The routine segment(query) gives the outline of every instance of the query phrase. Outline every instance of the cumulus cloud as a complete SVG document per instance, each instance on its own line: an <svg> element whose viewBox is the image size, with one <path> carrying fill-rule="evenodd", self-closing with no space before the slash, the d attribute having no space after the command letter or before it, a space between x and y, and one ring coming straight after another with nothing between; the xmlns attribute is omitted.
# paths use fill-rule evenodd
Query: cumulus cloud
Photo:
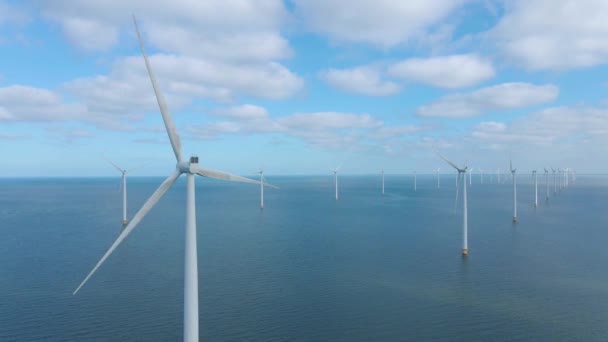
<svg viewBox="0 0 608 342"><path fill-rule="evenodd" d="M594 66L608 62L608 23L605 18L608 17L608 2L603 0L514 0L505 5L505 13L495 28L488 32L487 36L489 40L496 43L502 53L517 64L532 70L564 70L568 69Z"/></svg>
<svg viewBox="0 0 608 342"><path fill-rule="evenodd" d="M325 34L337 41L364 43L384 48L388 48L405 43L414 38L423 37L436 24L446 17L458 7L466 1L462 0L416 0L404 1L382 0L354 0L347 3L337 0L295 0L296 12L313 31Z"/></svg>
<svg viewBox="0 0 608 342"><path fill-rule="evenodd" d="M475 54L463 54L459 55L442 56L427 58L412 58L393 64L388 71L391 76L402 79L431 85L444 88L458 88L471 86L483 81L487 80L495 76L495 71L491 62Z"/></svg>
<svg viewBox="0 0 608 342"><path fill-rule="evenodd" d="M213 116L230 118L235 119L247 120L258 119L265 119L269 117L268 111L263 107L258 106L249 104L244 104L246 105L241 105L223 108L219 108L214 110L209 113Z"/></svg>
<svg viewBox="0 0 608 342"><path fill-rule="evenodd" d="M181 56L159 54L150 56L150 62L171 110L176 111L190 104L196 98L206 98L222 102L229 102L240 95L247 95L273 99L281 99L292 95L303 87L303 80L280 65L272 62L261 65L231 64L214 63L203 59ZM64 84L65 89L81 101L89 112L96 113L98 117L140 119L146 111L158 110L158 106L142 58L134 56L119 59L114 64L109 74L77 79Z"/></svg>
<svg viewBox="0 0 608 342"><path fill-rule="evenodd" d="M381 76L381 71L378 67L368 66L362 66L349 69L330 69L321 73L320 77L332 86L343 91L358 94L373 96L383 96L396 94L401 90L401 86L393 82L389 81L383 80Z"/></svg>
<svg viewBox="0 0 608 342"><path fill-rule="evenodd" d="M549 146L566 139L582 140L592 138L608 136L608 109L589 107L563 106L544 109L516 119L509 123L489 122L483 122L474 127L470 137L476 141L498 145L503 144L533 144Z"/></svg>
<svg viewBox="0 0 608 342"><path fill-rule="evenodd" d="M73 104L65 103L62 97L56 93L46 89L20 85L14 85L0 88L0 121L57 121L64 120L85 119L86 108L79 104Z"/></svg>
<svg viewBox="0 0 608 342"><path fill-rule="evenodd" d="M148 38L155 47L188 55L227 58L243 55L256 56L264 60L289 56L290 52L287 42L280 36L279 29L288 14L281 0L263 0L252 2L236 0L214 0L200 1L178 0L169 2L157 0L106 1L102 0L93 0L76 2L68 0L53 0L40 3L41 11L46 17L62 25L65 34L75 45L88 50L104 50L113 47L118 41L120 28L127 28L133 32L130 13L135 13L148 34Z"/></svg>
<svg viewBox="0 0 608 342"><path fill-rule="evenodd" d="M558 97L559 91L558 87L554 85L536 85L528 83L504 83L499 85L482 88L470 93L463 93L447 95L430 104L417 109L418 116L437 117L449 117L456 118L477 116L487 112L502 110L521 108L547 103L553 101Z"/></svg>
<svg viewBox="0 0 608 342"><path fill-rule="evenodd" d="M276 118L271 117L264 108L251 105L242 105L215 110L216 116L233 119L229 121L222 121L188 127L188 131L193 137L201 139L216 139L221 136L235 134L261 134L265 133L282 134L294 138L300 139L313 146L325 148L342 148L355 149L360 148L365 144L384 144L407 137L412 137L416 133L428 128L411 125L405 126L386 126L384 122L368 114L361 114L332 112L298 113Z"/></svg>

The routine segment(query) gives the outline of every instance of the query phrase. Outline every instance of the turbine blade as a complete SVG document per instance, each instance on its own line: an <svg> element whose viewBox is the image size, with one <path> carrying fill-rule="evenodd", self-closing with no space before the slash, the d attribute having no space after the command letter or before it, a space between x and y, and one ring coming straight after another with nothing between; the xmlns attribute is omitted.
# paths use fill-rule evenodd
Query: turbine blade
<svg viewBox="0 0 608 342"><path fill-rule="evenodd" d="M116 168L118 171L122 172L123 170L116 164L107 158L105 157L103 157L106 161Z"/></svg>
<svg viewBox="0 0 608 342"><path fill-rule="evenodd" d="M261 182L247 178L239 176L234 175L220 171L208 169L200 168L200 167L196 169L196 173L201 176L211 178L228 181L241 182L255 184L261 184ZM268 183L264 182L264 186L278 189L278 187Z"/></svg>
<svg viewBox="0 0 608 342"><path fill-rule="evenodd" d="M146 68L150 78L155 94L162 116L174 153L178 162L181 162L181 144L179 136L176 130L174 122L168 109L163 95L151 68L137 24L135 16L133 14L133 20L135 28L141 51L145 61Z"/></svg>
<svg viewBox="0 0 608 342"><path fill-rule="evenodd" d="M458 171L460 170L457 165L452 162L446 158L441 154L437 151L435 151L436 154L445 161L453 167Z"/></svg>
<svg viewBox="0 0 608 342"><path fill-rule="evenodd" d="M176 170L173 174L166 179L157 189L144 204L141 209L137 212L128 225L124 229L112 245L73 293L74 296L84 285L103 263L120 244L134 229L145 216L154 206L166 192L174 183L180 175L180 172Z"/></svg>

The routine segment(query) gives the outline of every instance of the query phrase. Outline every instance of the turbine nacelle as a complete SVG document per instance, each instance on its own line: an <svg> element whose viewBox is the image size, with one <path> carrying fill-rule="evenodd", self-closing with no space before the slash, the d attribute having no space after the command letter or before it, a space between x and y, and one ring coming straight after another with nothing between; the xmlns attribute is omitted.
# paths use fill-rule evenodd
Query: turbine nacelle
<svg viewBox="0 0 608 342"><path fill-rule="evenodd" d="M198 171L198 157L194 156L192 156L189 161L182 161L177 163L176 169L181 173L192 174L196 174Z"/></svg>

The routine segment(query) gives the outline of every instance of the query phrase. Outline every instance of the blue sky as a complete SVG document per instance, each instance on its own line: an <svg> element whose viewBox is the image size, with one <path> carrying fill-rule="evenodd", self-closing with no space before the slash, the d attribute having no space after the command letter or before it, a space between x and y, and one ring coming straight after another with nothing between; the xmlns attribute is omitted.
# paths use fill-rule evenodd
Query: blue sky
<svg viewBox="0 0 608 342"><path fill-rule="evenodd" d="M446 173L450 169L432 153L433 146L458 163L468 160L471 167L491 170L508 168L509 157L522 170L540 169L546 166L575 168L580 172L605 172L608 160L604 147L608 141L607 75L608 47L608 2L597 0L510 0L426 0L422 1L360 0L161 1L157 0L25 1L0 0L0 156L3 160L0 176L103 176L116 174L103 155L126 168L146 163L137 175L165 175L175 164L135 35L130 14L136 14L151 61L180 132L185 155L197 154L204 166L246 175L263 165L268 174L327 174L329 168L343 163L343 172L355 174L376 173L383 167L387 173L424 173L440 166Z"/></svg>

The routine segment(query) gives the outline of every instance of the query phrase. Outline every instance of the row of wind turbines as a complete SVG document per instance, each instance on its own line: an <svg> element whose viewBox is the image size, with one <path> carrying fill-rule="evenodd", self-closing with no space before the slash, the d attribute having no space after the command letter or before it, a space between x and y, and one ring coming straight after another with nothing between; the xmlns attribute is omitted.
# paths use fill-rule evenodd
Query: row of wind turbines
<svg viewBox="0 0 608 342"><path fill-rule="evenodd" d="M260 185L260 207L264 208L264 187L276 187L266 182L263 169L259 170L260 177L259 181L199 166L199 156L192 156L187 159L183 158L180 138L165 100L151 67L134 15L133 21L139 45L161 114L168 137L176 159L175 169L160 185L136 213L131 221L127 223L127 196L126 175L134 169L123 169L114 163L110 162L121 174L121 182L123 202L123 221L124 227L117 238L72 294L76 295L109 257L137 226L148 213L174 184L181 175L185 173L187 182L186 199L185 249L184 254L184 292L183 331L184 341L194 342L199 340L198 282L196 221L195 198L195 176L199 176L227 181L247 183ZM467 192L466 181L467 165L460 167L448 160L437 152L437 154L458 171L457 184L463 180L463 255L468 255L467 236ZM332 169L335 185L335 199L339 200L338 183L338 172L342 165ZM513 176L514 202L514 221L516 221L516 194L515 169L510 168ZM382 192L384 195L384 170L382 170ZM414 172L414 191L417 187L416 180L416 172ZM437 169L437 187L439 187L439 169Z"/></svg>

